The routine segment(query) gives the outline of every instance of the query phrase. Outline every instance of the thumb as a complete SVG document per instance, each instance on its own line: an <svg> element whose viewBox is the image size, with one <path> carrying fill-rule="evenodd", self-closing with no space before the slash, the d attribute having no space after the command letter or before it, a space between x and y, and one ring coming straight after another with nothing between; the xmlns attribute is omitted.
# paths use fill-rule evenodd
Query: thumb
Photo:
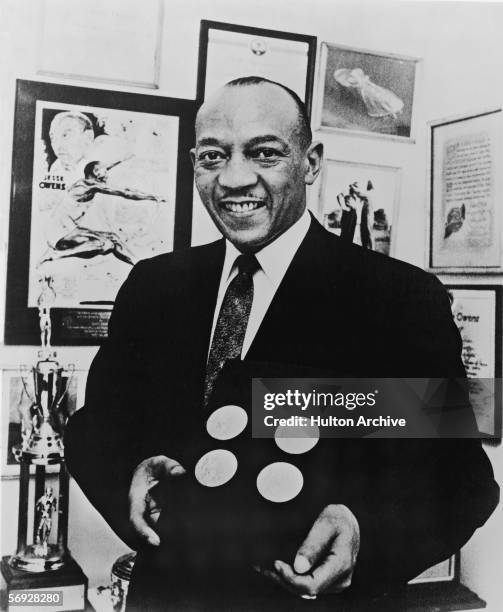
<svg viewBox="0 0 503 612"><path fill-rule="evenodd" d="M329 549L338 532L337 523L334 519L333 506L327 506L322 512L316 520L304 541L298 550L294 562L293 567L296 573L300 574L304 574L310 571L322 557L325 552Z"/></svg>

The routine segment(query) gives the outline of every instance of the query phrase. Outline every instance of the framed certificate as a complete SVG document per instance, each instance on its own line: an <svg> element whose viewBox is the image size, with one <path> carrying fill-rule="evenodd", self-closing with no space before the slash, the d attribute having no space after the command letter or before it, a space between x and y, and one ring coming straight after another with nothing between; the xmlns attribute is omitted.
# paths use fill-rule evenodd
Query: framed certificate
<svg viewBox="0 0 503 612"><path fill-rule="evenodd" d="M494 285L447 285L454 320L460 332L463 344L462 349L462 357L469 381L470 398L480 432L484 437L500 440L502 435L502 395L501 382L502 360L502 323L503 319L502 302L502 293L503 287Z"/></svg>
<svg viewBox="0 0 503 612"><path fill-rule="evenodd" d="M467 116L458 117L430 123L430 179L428 268L435 272L462 273L470 272L483 273L500 273L502 269L503 232L501 203L502 193L501 167L502 159L502 115L501 108Z"/></svg>
<svg viewBox="0 0 503 612"><path fill-rule="evenodd" d="M200 104L207 94L235 78L249 76L259 76L278 82L292 89L305 103L309 113L311 108L316 51L316 37L304 35L203 20L201 21L197 89L197 99Z"/></svg>
<svg viewBox="0 0 503 612"><path fill-rule="evenodd" d="M20 80L17 84L7 280L5 340L7 344L39 344L38 301L42 287L49 284L54 296L52 315L52 340L55 345L93 345L106 336L108 319L118 290L136 261L190 244L192 192L192 169L188 154L193 136L194 105L192 101Z"/></svg>

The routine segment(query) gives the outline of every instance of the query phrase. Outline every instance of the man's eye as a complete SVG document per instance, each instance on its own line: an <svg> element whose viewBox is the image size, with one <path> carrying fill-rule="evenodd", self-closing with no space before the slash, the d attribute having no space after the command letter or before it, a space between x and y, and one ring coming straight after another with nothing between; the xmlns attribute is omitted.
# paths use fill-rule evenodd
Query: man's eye
<svg viewBox="0 0 503 612"><path fill-rule="evenodd" d="M260 160L271 160L276 158L280 156L280 154L277 150L269 148L262 148L255 151L251 154L253 158Z"/></svg>
<svg viewBox="0 0 503 612"><path fill-rule="evenodd" d="M213 162L221 160L225 158L225 154L219 151L211 150L212 151L207 151L203 152L198 155L198 160L202 162Z"/></svg>

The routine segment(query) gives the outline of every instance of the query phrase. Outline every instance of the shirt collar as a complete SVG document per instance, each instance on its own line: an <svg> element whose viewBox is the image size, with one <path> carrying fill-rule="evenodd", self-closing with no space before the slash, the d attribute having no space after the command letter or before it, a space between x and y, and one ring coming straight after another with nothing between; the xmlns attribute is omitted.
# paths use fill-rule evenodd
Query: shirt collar
<svg viewBox="0 0 503 612"><path fill-rule="evenodd" d="M311 222L310 215L306 208L303 214L294 224L271 243L259 251L255 254L260 265L266 276L275 287L278 287L285 273L295 254L307 233ZM229 241L226 238L226 251L222 275L222 279L228 280L233 268L236 258L240 255L240 251Z"/></svg>

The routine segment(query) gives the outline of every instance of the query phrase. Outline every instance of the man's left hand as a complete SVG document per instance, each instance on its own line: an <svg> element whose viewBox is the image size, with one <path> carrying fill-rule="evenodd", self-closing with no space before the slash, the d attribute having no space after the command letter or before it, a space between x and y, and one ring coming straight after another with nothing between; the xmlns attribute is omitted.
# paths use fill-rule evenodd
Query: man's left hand
<svg viewBox="0 0 503 612"><path fill-rule="evenodd" d="M360 544L360 529L356 518L347 506L333 504L324 508L312 527L309 533L297 552L292 566L285 562L277 559L274 563L274 570L255 568L293 593L308 598L313 598L330 587L333 592L340 592L350 586Z"/></svg>

